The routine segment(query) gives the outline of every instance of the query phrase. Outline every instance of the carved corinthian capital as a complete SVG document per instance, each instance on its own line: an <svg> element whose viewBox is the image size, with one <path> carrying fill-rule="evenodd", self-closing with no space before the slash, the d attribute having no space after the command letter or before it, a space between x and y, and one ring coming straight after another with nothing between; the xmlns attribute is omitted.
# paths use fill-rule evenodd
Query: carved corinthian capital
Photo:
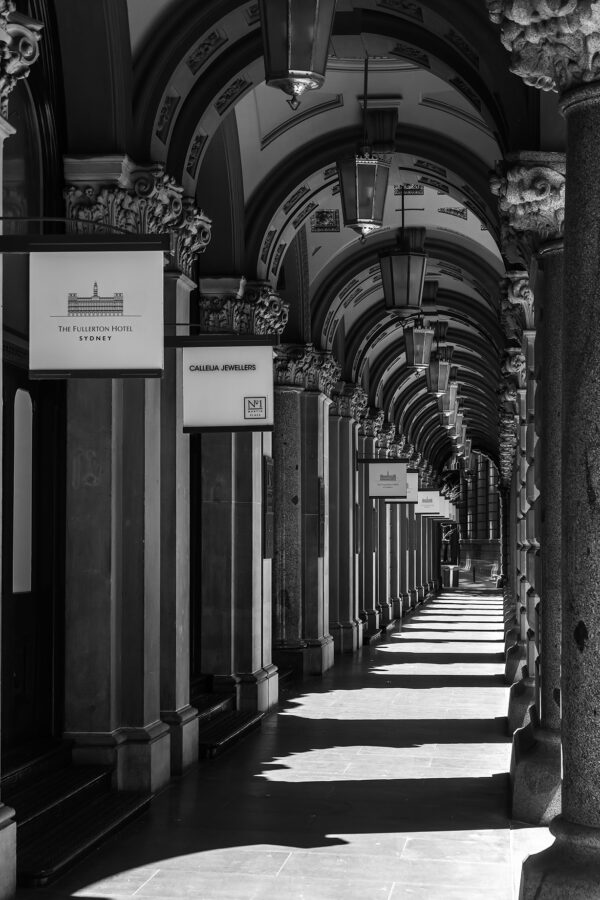
<svg viewBox="0 0 600 900"><path fill-rule="evenodd" d="M394 423L387 423L382 426L378 439L378 444L380 448L389 450L391 446L395 436L396 429Z"/></svg>
<svg viewBox="0 0 600 900"><path fill-rule="evenodd" d="M303 388L307 390L319 391L330 396L340 377L341 367L334 358L330 351L322 351L309 344L304 345L284 344L275 348L275 360L274 365L276 383L281 386L294 386Z"/></svg>
<svg viewBox="0 0 600 900"><path fill-rule="evenodd" d="M498 198L498 204L506 239L515 238L514 232L529 232L541 241L554 240L562 238L564 221L566 160L564 154L531 152L512 155L497 165L496 170L490 181L491 190Z"/></svg>
<svg viewBox="0 0 600 900"><path fill-rule="evenodd" d="M384 420L384 411L373 407L369 407L360 421L360 427L359 432L361 436L372 438L378 438L382 429Z"/></svg>
<svg viewBox="0 0 600 900"><path fill-rule="evenodd" d="M66 216L78 223L77 230L84 230L87 223L93 226L102 226L139 234L171 234L171 254L175 264L182 272L191 277L196 254L204 251L211 238L211 221L202 211L198 210L191 198L183 197L183 189L171 176L167 175L162 164L154 164L146 167L130 166L120 179L118 184L106 185L70 185L65 188Z"/></svg>
<svg viewBox="0 0 600 900"><path fill-rule="evenodd" d="M507 348L504 353L502 361L501 370L503 377L510 380L514 384L517 389L525 387L526 373L526 360L524 355L520 349L512 348Z"/></svg>
<svg viewBox="0 0 600 900"><path fill-rule="evenodd" d="M522 78L526 84L545 90L566 90L579 84L600 80L600 5L596 0L487 0L488 10L492 21L501 27L503 45L511 53L511 71Z"/></svg>
<svg viewBox="0 0 600 900"><path fill-rule="evenodd" d="M332 395L333 404L330 409L330 414L353 419L357 422L364 413L367 405L368 400L366 392L360 387L352 383L344 382L340 382L336 387Z"/></svg>
<svg viewBox="0 0 600 900"><path fill-rule="evenodd" d="M28 76L31 67L39 57L39 44L44 23L29 18L16 12L16 6L13 0L0 0L0 114L5 118L8 113L8 97L19 80Z"/></svg>
<svg viewBox="0 0 600 900"><path fill-rule="evenodd" d="M211 291L209 286L205 288L206 280L200 282L199 315L200 331L207 333L232 333L242 335L264 335L281 334L287 322L289 306L272 288L270 284L265 282L247 282L243 278L240 283L241 289L235 292Z"/></svg>

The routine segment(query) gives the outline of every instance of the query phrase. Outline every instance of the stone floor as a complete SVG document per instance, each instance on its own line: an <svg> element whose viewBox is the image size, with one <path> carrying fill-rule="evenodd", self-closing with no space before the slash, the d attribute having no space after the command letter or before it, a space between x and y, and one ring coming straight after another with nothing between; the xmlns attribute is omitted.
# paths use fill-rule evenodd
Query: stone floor
<svg viewBox="0 0 600 900"><path fill-rule="evenodd" d="M405 619L401 631L393 631L352 658L341 660L326 676L286 689L279 711L268 717L258 731L217 760L202 763L158 796L147 813L50 888L18 892L19 899L56 900L60 898L193 898L199 900L434 900L512 900L517 896L521 859L550 843L546 829L511 828L506 810L510 745L506 732L507 689L503 680L501 599L498 594L478 584L462 584Z"/></svg>

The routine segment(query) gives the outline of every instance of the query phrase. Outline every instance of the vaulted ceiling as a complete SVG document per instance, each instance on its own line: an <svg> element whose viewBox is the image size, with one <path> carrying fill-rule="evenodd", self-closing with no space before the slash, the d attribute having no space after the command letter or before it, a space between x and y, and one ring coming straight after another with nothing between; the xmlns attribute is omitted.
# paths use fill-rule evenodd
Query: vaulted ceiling
<svg viewBox="0 0 600 900"><path fill-rule="evenodd" d="M427 392L424 376L407 367L403 332L397 316L385 308L377 255L395 243L404 185L407 225L426 228L427 281L437 282L437 294L426 315L446 321L467 429L474 447L497 459L497 390L502 336L499 324L499 283L503 273L496 202L488 187L490 169L508 152L539 147L539 97L509 73L507 58L482 0L463 0L459 5L433 0L338 0L324 86L304 95L298 110L291 110L282 91L266 86L258 3L235 0L128 0L131 51L133 56L135 148L138 157L161 161L213 220L213 240L199 262L203 276L243 275L269 281L291 302L291 316L283 341L310 341L323 350L331 350L342 365L344 379L362 384L370 398L440 473L453 451L452 441L440 421L436 397ZM370 57L368 103L374 147L391 165L383 227L363 240L343 224L336 161L355 152L361 136L363 108L363 60Z"/></svg>

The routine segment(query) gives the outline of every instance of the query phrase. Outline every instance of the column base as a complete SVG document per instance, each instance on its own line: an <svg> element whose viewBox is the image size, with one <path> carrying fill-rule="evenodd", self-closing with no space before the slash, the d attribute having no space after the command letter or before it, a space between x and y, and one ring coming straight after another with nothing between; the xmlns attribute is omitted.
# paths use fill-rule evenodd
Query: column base
<svg viewBox="0 0 600 900"><path fill-rule="evenodd" d="M390 600L392 607L392 616L394 620L400 619L402 615L402 601L401 597L397 596L398 597L392 597Z"/></svg>
<svg viewBox="0 0 600 900"><path fill-rule="evenodd" d="M410 611L411 607L411 596L407 593L406 594L402 594L400 599L402 611L403 614Z"/></svg>
<svg viewBox="0 0 600 900"><path fill-rule="evenodd" d="M161 711L161 720L169 726L171 738L171 774L177 776L181 774L198 760L198 710L188 705L178 710L167 710Z"/></svg>
<svg viewBox="0 0 600 900"><path fill-rule="evenodd" d="M531 714L532 722L514 732L510 774L512 794L512 818L518 821L536 825L548 825L561 811L561 745L559 732L540 728L537 723L537 712L532 707Z"/></svg>
<svg viewBox="0 0 600 900"><path fill-rule="evenodd" d="M238 673L238 709L242 711L256 712L264 712L270 710L278 701L278 686L279 676L277 666L270 665L251 673Z"/></svg>
<svg viewBox="0 0 600 900"><path fill-rule="evenodd" d="M15 820L15 812L12 808L0 803L0 900L12 900L16 890L16 864L17 842L17 828Z"/></svg>
<svg viewBox="0 0 600 900"><path fill-rule="evenodd" d="M534 704L535 698L535 681L533 677L529 677L526 664L523 668L522 677L511 686L509 694L508 713L508 730L510 735L513 735L516 730L525 726L530 722L530 707Z"/></svg>
<svg viewBox="0 0 600 900"><path fill-rule="evenodd" d="M418 604L419 600L419 596L417 588L411 588L409 590L410 604L410 608L414 610Z"/></svg>
<svg viewBox="0 0 600 900"><path fill-rule="evenodd" d="M362 623L354 621L342 622L331 623L329 629L334 641L334 650L335 654L339 654L355 652L359 646L359 634L362 638Z"/></svg>
<svg viewBox="0 0 600 900"><path fill-rule="evenodd" d="M170 727L166 722L158 721L146 727L124 727L111 732L66 732L63 737L74 742L72 757L75 764L92 764L112 767L116 773L113 777L115 787L119 790L128 790L149 793L154 793L169 782L171 771L171 742Z"/></svg>
<svg viewBox="0 0 600 900"><path fill-rule="evenodd" d="M385 629L392 623L393 619L392 603L388 600L387 602L378 603L380 629Z"/></svg>
<svg viewBox="0 0 600 900"><path fill-rule="evenodd" d="M170 749L170 726L160 720L150 725L138 728L134 727L119 729L124 739L119 749L117 771L117 786L119 790L124 790L155 793L169 782L171 772Z"/></svg>
<svg viewBox="0 0 600 900"><path fill-rule="evenodd" d="M419 604L423 602L425 598L427 589L425 585L420 585L416 587L417 599L417 603Z"/></svg>
<svg viewBox="0 0 600 900"><path fill-rule="evenodd" d="M560 815L552 823L549 830L557 837L553 845L540 853L528 857L523 864L519 896L519 900L597 900L599 895L600 873L600 830L570 823Z"/></svg>
<svg viewBox="0 0 600 900"><path fill-rule="evenodd" d="M522 670L526 663L526 650L524 641L519 640L508 648L505 655L506 659L505 666L505 679L507 684L512 684L522 677Z"/></svg>
<svg viewBox="0 0 600 900"><path fill-rule="evenodd" d="M380 625L380 619L379 610L364 610L361 615L366 623L366 630L364 634L366 639L365 644L374 636L379 634L381 626Z"/></svg>
<svg viewBox="0 0 600 900"><path fill-rule="evenodd" d="M279 669L292 669L298 676L303 677L310 675L321 675L333 665L334 655L334 641L332 635L328 635L323 638L315 641L307 642L301 646L291 647L287 646L275 647L273 651L273 660Z"/></svg>

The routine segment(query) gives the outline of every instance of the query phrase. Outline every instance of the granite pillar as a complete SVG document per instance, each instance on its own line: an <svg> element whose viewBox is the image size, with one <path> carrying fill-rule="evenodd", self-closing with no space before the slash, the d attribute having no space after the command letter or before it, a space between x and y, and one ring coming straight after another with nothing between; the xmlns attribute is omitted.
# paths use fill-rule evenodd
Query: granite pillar
<svg viewBox="0 0 600 900"><path fill-rule="evenodd" d="M333 664L334 640L329 631L329 421L330 395L339 378L340 368L329 353L316 350L312 345L281 345L276 352L275 368L276 376L275 421L273 439L275 471L275 522L273 571L274 601L273 658L278 665L290 666L302 674L322 674Z"/></svg>
<svg viewBox="0 0 600 900"><path fill-rule="evenodd" d="M170 775L170 728L160 720L160 668L155 661L160 657L160 443L160 380L135 378L127 380L72 380L67 384L67 538L66 542L65 737L74 741L74 760L115 765L118 788L154 792L167 782Z"/></svg>
<svg viewBox="0 0 600 900"><path fill-rule="evenodd" d="M389 572L390 584L390 598L392 605L392 619L399 620L402 614L402 607L400 577L401 552L400 541L400 508L403 504L396 503L388 504L388 527L390 551L390 568Z"/></svg>
<svg viewBox="0 0 600 900"><path fill-rule="evenodd" d="M198 728L197 711L189 703L190 681L190 583L189 570L190 548L190 508L189 435L183 433L182 349L165 348L164 372L161 381L161 542L160 572L161 584L160 645L161 680L160 695L161 719L169 725L171 736L171 773L178 776L198 758ZM170 323L183 323L189 320L189 295L195 284L186 277L176 272L166 272L165 277L165 332L173 334L182 331Z"/></svg>
<svg viewBox="0 0 600 900"><path fill-rule="evenodd" d="M369 497L368 465L359 465L359 484L362 525L362 536L360 552L360 590L359 605L361 618L366 624L364 637L366 641L379 634L381 625L377 591L377 572L378 520L376 499ZM359 457L365 459L377 459L376 439L381 427L383 414L379 417L366 416L361 420L359 434Z"/></svg>

